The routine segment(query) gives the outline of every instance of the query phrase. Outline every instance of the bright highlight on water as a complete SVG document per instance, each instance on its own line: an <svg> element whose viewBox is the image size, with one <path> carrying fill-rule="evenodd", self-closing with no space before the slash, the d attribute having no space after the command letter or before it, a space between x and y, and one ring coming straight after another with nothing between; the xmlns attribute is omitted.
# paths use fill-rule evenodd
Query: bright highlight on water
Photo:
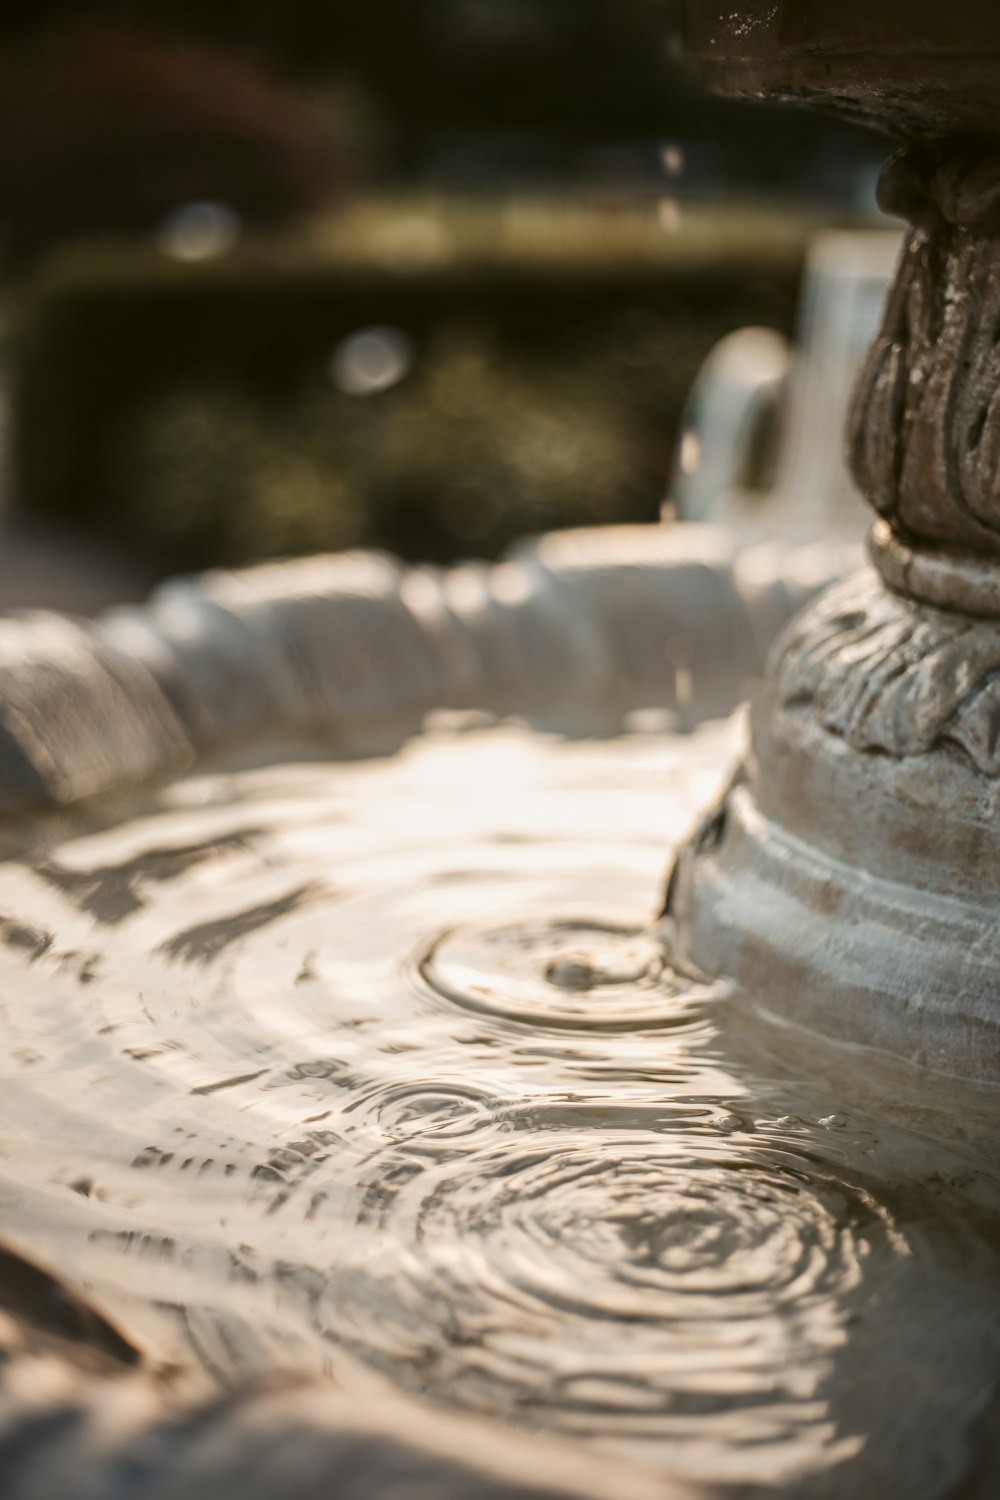
<svg viewBox="0 0 1000 1500"><path fill-rule="evenodd" d="M845 1052L827 1054L687 967L652 921L666 846L710 795L734 752L731 730L571 744L513 729L433 735L394 759L335 763L308 753L268 765L208 770L143 795L104 827L80 814L32 840L0 872L4 1140L0 1200L25 1249L63 1265L153 1363L176 1366L194 1390L218 1387L276 1368L330 1377L355 1390L393 1389L521 1431L545 1432L661 1476L713 1485L712 1494L870 1494L887 1461L909 1497L947 1497L976 1468L1000 1343L1000 1176L987 1173L974 1104L956 1110L949 1086L921 1099Z"/></svg>

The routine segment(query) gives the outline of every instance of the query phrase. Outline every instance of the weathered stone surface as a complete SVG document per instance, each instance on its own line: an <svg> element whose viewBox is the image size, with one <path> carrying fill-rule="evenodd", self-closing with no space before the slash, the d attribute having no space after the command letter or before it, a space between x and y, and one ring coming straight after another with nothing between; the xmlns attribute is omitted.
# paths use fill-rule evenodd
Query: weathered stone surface
<svg viewBox="0 0 1000 1500"><path fill-rule="evenodd" d="M907 877L897 881L880 880L865 869L788 833L783 824L764 817L751 790L738 787L712 821L715 835L685 856L673 878L668 912L689 951L707 957L722 971L734 975L770 1011L839 1041L869 1045L933 1071L992 1086L1000 1082L1000 1032L996 1003L996 979L1000 958L994 910L985 900L959 902L950 891L921 889ZM878 789L869 785L860 794L870 800Z"/></svg>
<svg viewBox="0 0 1000 1500"><path fill-rule="evenodd" d="M876 5L864 0L711 0L687 0L687 38L690 51L703 61L710 86L719 93L817 105L898 136L935 138L956 133L1000 133L1000 101L995 86L1000 47L1000 13L992 0L967 0L950 6L937 0L902 0Z"/></svg>
<svg viewBox="0 0 1000 1500"><path fill-rule="evenodd" d="M863 574L831 590L790 628L772 662L771 674L782 709L809 709L824 727L860 752L880 752L898 759L923 755L943 746L954 747L987 777L1000 776L1000 630L995 623L928 609L916 611L911 603L883 589L871 574Z"/></svg>
<svg viewBox="0 0 1000 1500"><path fill-rule="evenodd" d="M165 586L147 606L115 610L94 624L41 613L0 622L0 811L16 812L120 789L187 764L198 750L247 742L266 733L352 734L374 724L397 725L406 733L437 708L477 708L495 712L584 712L605 725L633 707L660 706L696 717L728 713L760 669L774 636L793 612L856 561L853 547L750 548L740 554L724 528L647 526L553 534L523 546L505 562L440 569L405 567L390 557L365 552L316 557L229 573L211 573Z"/></svg>
<svg viewBox="0 0 1000 1500"><path fill-rule="evenodd" d="M923 1066L984 1083L1000 1083L1000 1007L997 1003L1000 939L995 913L1000 902L1000 707L995 695L1000 664L1000 628L994 623L921 607L886 590L873 573L863 573L830 590L787 629L773 651L766 684L752 707L752 749L735 783L682 855L670 881L666 913L684 948L703 966L734 977L764 1006L835 1038L874 1046Z"/></svg>
<svg viewBox="0 0 1000 1500"><path fill-rule="evenodd" d="M1000 555L1000 242L992 236L978 237L952 227L932 231L918 230L910 240L884 322L860 381L851 420L851 454L856 482L877 511L906 536L934 545L947 545Z"/></svg>
<svg viewBox="0 0 1000 1500"><path fill-rule="evenodd" d="M1000 569L990 556L930 550L910 543L893 531L888 522L880 521L870 530L868 544L871 559L888 588L905 598L964 616L995 621L1000 618Z"/></svg>
<svg viewBox="0 0 1000 1500"><path fill-rule="evenodd" d="M191 758L193 748L184 728L153 674L114 643L97 639L87 625L53 614L34 613L6 621L0 631L0 811L11 812L43 802L65 803L178 767Z"/></svg>
<svg viewBox="0 0 1000 1500"><path fill-rule="evenodd" d="M870 546L877 571L849 580L815 604L779 640L754 711L752 745L743 774L683 854L669 883L667 909L696 963L734 976L765 1004L828 1035L867 1043L968 1080L1000 1083L1000 949L996 916L1000 896L1000 240L1000 9L980 1L867 5L850 0L752 0L731 10L718 4L691 4L691 35L715 85L725 92L812 101L921 141L892 158L882 177L880 201L914 225L856 396L850 426L850 454L856 482L880 516Z"/></svg>

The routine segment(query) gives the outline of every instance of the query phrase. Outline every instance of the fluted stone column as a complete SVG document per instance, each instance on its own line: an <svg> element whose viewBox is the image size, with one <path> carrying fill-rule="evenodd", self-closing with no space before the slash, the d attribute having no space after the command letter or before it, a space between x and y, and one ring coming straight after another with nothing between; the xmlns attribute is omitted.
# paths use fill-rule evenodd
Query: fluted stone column
<svg viewBox="0 0 1000 1500"><path fill-rule="evenodd" d="M703 968L732 975L763 1005L835 1037L871 1044L945 1073L1000 1083L1000 6L993 1L755 0L741 4L690 2L688 40L721 92L821 104L907 141L885 166L879 191L884 205L913 223L882 325L859 384L848 438L854 476L878 516L871 535L872 568L825 594L779 639L752 714L752 745L738 779L681 856L669 883L666 912L682 944Z"/></svg>

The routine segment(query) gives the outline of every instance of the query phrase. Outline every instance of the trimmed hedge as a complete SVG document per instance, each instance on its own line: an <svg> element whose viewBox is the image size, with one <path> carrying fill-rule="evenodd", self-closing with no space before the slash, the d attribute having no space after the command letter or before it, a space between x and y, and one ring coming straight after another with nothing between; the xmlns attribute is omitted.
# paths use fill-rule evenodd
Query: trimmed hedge
<svg viewBox="0 0 1000 1500"><path fill-rule="evenodd" d="M498 553L516 534L556 525L653 518L662 497L677 423L691 381L713 342L738 325L761 322L791 331L809 225L786 223L778 235L715 233L693 247L681 237L660 265L643 258L575 255L570 262L456 260L412 275L338 256L249 249L222 261L183 266L134 247L91 248L53 261L22 293L12 348L15 486L20 506L35 516L57 516L125 544L161 572L342 544L382 544L415 559ZM373 325L400 328L416 351L413 373L382 395L359 398L334 390L327 375L331 352L346 336Z"/></svg>

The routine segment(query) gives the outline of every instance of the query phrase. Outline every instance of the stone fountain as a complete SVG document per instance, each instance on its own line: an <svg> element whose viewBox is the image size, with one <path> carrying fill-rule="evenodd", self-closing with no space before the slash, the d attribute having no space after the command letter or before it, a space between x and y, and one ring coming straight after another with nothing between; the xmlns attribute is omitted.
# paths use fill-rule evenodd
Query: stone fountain
<svg viewBox="0 0 1000 1500"><path fill-rule="evenodd" d="M848 436L854 477L878 516L870 535L871 569L826 593L779 640L753 711L752 747L735 782L676 863L666 906L690 955L712 972L727 973L802 1025L970 1080L1000 1081L1000 359L1000 9L988 0L941 5L937 0L749 0L735 5L692 0L688 39L713 88L725 94L822 106L908 142L883 169L881 206L913 223L884 318L857 391Z"/></svg>
<svg viewBox="0 0 1000 1500"><path fill-rule="evenodd" d="M878 511L870 572L834 587L784 631L755 707L750 755L674 867L663 930L649 919L664 843L715 794L732 756L731 729L662 734L575 743L508 724L428 733L400 753L365 752L330 735L402 710L409 735L430 708L531 706L551 731L559 691L587 700L660 678L672 642L677 711L695 687L730 701L777 624L813 587L681 528L546 539L494 568L405 571L375 556L321 559L183 582L89 627L50 615L4 623L0 641L0 1489L17 1500L315 1499L374 1500L836 1500L847 1494L993 1500L1000 1471L1000 1176L995 1172L1000 1015L996 997L1000 755L1000 283L1000 15L980 0L871 6L870 0L717 0L690 6L690 41L717 89L831 106L911 141L885 172L883 200L915 223L850 424L855 474ZM823 1045L819 1032L958 1076L958 1085L862 1050Z"/></svg>

